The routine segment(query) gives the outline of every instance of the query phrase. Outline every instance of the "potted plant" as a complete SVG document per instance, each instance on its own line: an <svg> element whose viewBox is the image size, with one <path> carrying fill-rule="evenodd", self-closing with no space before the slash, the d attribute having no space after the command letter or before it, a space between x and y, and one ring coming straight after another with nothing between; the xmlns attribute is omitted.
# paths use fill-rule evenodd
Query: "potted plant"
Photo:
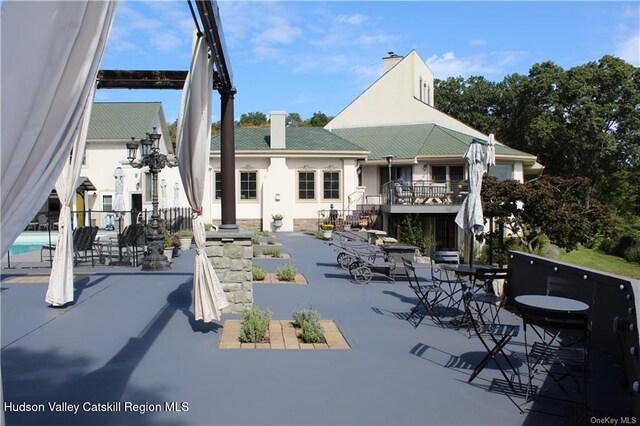
<svg viewBox="0 0 640 426"><path fill-rule="evenodd" d="M173 254L173 250L174 246L172 236L168 233L164 233L164 254L170 262L172 260Z"/></svg>
<svg viewBox="0 0 640 426"><path fill-rule="evenodd" d="M332 234L334 227L334 225L330 223L325 223L321 225L321 228L323 232L323 237L326 239L330 239L332 238Z"/></svg>
<svg viewBox="0 0 640 426"><path fill-rule="evenodd" d="M184 229L179 231L175 234L178 238L180 242L180 248L183 250L188 250L190 249L193 237L193 231L188 229Z"/></svg>
<svg viewBox="0 0 640 426"><path fill-rule="evenodd" d="M272 214L273 223L276 228L278 228L282 226L283 215L279 213L276 213Z"/></svg>

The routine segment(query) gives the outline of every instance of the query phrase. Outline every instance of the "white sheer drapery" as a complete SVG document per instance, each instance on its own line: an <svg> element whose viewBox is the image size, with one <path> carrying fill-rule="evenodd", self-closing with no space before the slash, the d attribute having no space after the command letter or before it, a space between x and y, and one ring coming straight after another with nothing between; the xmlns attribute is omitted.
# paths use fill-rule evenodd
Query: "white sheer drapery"
<svg viewBox="0 0 640 426"><path fill-rule="evenodd" d="M0 253L5 253L45 201L70 154L72 140L78 129L86 104L91 101L90 94L96 77L113 20L117 1L52 1L34 2L4 1L0 13L1 88L1 162Z"/></svg>
<svg viewBox="0 0 640 426"><path fill-rule="evenodd" d="M73 273L73 265L74 261L70 204L76 192L77 185L80 175L85 148L87 135L95 91L95 83L84 111L83 118L77 131L73 143L71 158L65 164L56 182L55 186L61 205L59 220L59 233L49 281L48 289L45 299L46 303L53 306L62 306L74 300Z"/></svg>
<svg viewBox="0 0 640 426"><path fill-rule="evenodd" d="M213 77L213 62L208 56L207 45L202 37L195 37L191 67L184 86L177 129L178 157L180 174L187 198L194 212L193 228L196 251L193 280L194 308L195 319L210 322L220 320L221 311L228 303L220 282L204 251L206 238L203 219L201 215L206 176L208 167L211 132L211 104Z"/></svg>

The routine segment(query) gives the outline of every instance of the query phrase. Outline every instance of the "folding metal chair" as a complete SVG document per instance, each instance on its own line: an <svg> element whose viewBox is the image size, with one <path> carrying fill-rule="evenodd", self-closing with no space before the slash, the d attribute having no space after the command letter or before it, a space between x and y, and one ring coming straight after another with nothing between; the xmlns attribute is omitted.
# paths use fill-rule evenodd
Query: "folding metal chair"
<svg viewBox="0 0 640 426"><path fill-rule="evenodd" d="M438 304L439 298L442 292L442 288L437 284L432 283L426 284L421 284L417 276L415 269L411 260L402 258L407 278L409 283L409 287L413 290L418 299L418 301L407 318L408 322L414 314L422 307L424 310L414 327L419 326L423 319L428 314L434 322L443 327L443 325L438 317L433 308ZM430 293L431 294L435 295L430 301L429 298Z"/></svg>
<svg viewBox="0 0 640 426"><path fill-rule="evenodd" d="M499 311L504 301L494 292L494 283L501 280L506 289L511 277L511 270L506 268L505 269L491 268L480 268L473 274L470 299L475 310L479 320L483 323L500 323L499 315Z"/></svg>
<svg viewBox="0 0 640 426"><path fill-rule="evenodd" d="M587 400L587 385L590 342L590 319L587 311L556 311L539 309L518 303L518 307L522 316L525 335L525 348L531 348L526 351L529 380L526 401L533 397L530 393L532 381L537 373L545 373L548 385L539 391L546 391L553 386L557 386L567 398L549 398L572 402L577 402L572 396L572 392L568 384L572 384L583 397L582 403L586 406ZM580 335L580 339L565 343L561 334L565 332L576 332ZM537 341L530 345L527 336L528 328L533 330L538 337Z"/></svg>
<svg viewBox="0 0 640 426"><path fill-rule="evenodd" d="M461 294L462 290L462 281L457 277L451 275L446 271L440 268L439 265L444 264L460 264L460 259L458 251L433 251L430 253L431 265L431 274L433 283L440 285L445 295L443 300L446 311L453 309L457 309L460 305L462 298L457 298L457 295Z"/></svg>
<svg viewBox="0 0 640 426"><path fill-rule="evenodd" d="M465 312L468 317L474 331L487 352L486 356L479 362L467 382L471 383L477 376L488 364L493 359L496 365L511 388L515 391L512 380L507 374L496 358L500 352L514 373L516 369L503 350L510 340L519 334L520 325L513 325L486 323L482 323L475 318L471 311L471 300L472 292L468 290L463 293L463 299L465 308Z"/></svg>

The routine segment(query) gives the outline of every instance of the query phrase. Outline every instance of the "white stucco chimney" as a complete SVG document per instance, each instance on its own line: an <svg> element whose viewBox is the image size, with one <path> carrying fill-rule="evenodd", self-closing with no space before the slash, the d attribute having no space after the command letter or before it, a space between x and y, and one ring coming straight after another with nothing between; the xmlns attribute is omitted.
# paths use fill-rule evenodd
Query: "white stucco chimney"
<svg viewBox="0 0 640 426"><path fill-rule="evenodd" d="M403 56L398 55L393 52L388 52L389 57L388 55L387 57L383 57L383 75L385 74L399 62L403 59Z"/></svg>
<svg viewBox="0 0 640 426"><path fill-rule="evenodd" d="M286 136L285 121L286 113L283 111L273 111L270 115L270 149L286 149Z"/></svg>

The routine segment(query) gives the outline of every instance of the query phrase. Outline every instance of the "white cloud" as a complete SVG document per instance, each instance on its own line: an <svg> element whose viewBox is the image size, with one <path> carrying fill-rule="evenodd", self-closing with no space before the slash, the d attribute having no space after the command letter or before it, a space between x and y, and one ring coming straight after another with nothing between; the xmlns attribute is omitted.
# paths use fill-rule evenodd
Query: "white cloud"
<svg viewBox="0 0 640 426"><path fill-rule="evenodd" d="M640 66L640 33L632 35L618 44L615 51L615 55L623 59L631 64L635 66Z"/></svg>
<svg viewBox="0 0 640 426"><path fill-rule="evenodd" d="M469 42L469 44L472 46L479 46L486 45L487 43L487 41L482 39L474 39Z"/></svg>
<svg viewBox="0 0 640 426"><path fill-rule="evenodd" d="M268 28L256 36L253 41L258 44L264 44L268 45L273 44L287 44L292 42L302 35L303 31L298 27L292 26L288 24L283 24L274 27Z"/></svg>
<svg viewBox="0 0 640 426"><path fill-rule="evenodd" d="M454 52L446 52L440 56L434 55L428 58L426 62L436 77L441 79L454 76L467 76L475 74L497 74L506 72L505 66L513 63L526 55L526 52L518 51L503 51L499 52L484 53L457 58Z"/></svg>
<svg viewBox="0 0 640 426"><path fill-rule="evenodd" d="M374 44L392 43L398 40L399 37L391 34L379 33L381 34L364 34L358 37L355 44Z"/></svg>
<svg viewBox="0 0 640 426"><path fill-rule="evenodd" d="M177 51L185 40L179 37L175 34L170 32L162 32L152 36L150 40L150 44L155 48L160 51L164 52L168 52Z"/></svg>
<svg viewBox="0 0 640 426"><path fill-rule="evenodd" d="M359 14L354 14L350 15L339 15L334 18L337 23L355 25L360 25L367 21L367 17L363 15Z"/></svg>

